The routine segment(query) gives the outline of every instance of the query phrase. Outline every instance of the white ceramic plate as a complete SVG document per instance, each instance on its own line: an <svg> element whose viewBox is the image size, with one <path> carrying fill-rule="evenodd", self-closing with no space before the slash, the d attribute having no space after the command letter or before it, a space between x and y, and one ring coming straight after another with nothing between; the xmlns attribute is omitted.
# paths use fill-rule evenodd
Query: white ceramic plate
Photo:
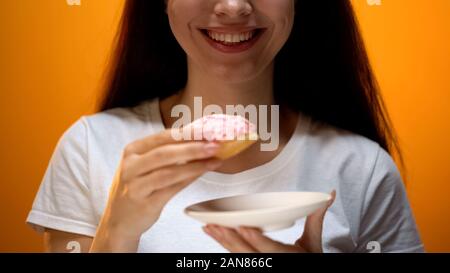
<svg viewBox="0 0 450 273"><path fill-rule="evenodd" d="M240 226L257 227L265 231L271 231L278 230L290 227L295 224L296 220L309 215L318 209L326 205L331 198L331 194L316 192L271 192L267 193L261 193L228 197L210 200L192 205L184 209L186 214L204 223L212 224L216 224L228 227L235 228Z"/></svg>

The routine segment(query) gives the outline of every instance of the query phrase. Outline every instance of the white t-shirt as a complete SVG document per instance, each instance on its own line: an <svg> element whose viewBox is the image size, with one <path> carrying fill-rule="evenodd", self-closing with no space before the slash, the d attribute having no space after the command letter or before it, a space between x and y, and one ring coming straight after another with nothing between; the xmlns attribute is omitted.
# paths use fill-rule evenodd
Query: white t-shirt
<svg viewBox="0 0 450 273"><path fill-rule="evenodd" d="M208 172L175 196L165 207L160 218L141 238L138 252L223 252L227 251L201 230L202 224L184 214L183 209L188 205L209 199L247 193L279 191L311 191L330 192L335 188L337 192L336 200L325 216L323 231L323 247L325 252L370 252L368 244L373 241L378 243L382 252L421 252L423 249L397 167L389 155L376 143L364 137L313 121L305 116L300 115L295 133L277 157L265 164L236 174L226 174L215 172ZM81 118L66 131L58 142L27 220L36 229L42 231L43 227L90 236L94 236L106 204L110 187L124 148L130 142L164 130L158 102L156 98L133 108L117 108ZM293 227L284 230L266 233L270 238L292 244L303 232L304 219L300 219Z"/></svg>

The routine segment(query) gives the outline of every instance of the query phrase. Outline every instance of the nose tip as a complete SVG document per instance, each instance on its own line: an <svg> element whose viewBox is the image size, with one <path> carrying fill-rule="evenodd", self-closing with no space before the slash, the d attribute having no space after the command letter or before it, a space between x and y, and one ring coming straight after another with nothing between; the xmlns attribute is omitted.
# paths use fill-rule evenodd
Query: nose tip
<svg viewBox="0 0 450 273"><path fill-rule="evenodd" d="M253 9L252 5L250 4L248 0L222 0L217 2L214 8L214 11L216 15L221 16L227 16L233 18L246 16L252 13Z"/></svg>

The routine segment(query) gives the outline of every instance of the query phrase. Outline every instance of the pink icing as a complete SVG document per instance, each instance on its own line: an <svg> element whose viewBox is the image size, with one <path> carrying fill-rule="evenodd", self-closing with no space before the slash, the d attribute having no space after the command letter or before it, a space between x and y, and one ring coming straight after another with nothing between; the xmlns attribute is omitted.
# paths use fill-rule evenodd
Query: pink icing
<svg viewBox="0 0 450 273"><path fill-rule="evenodd" d="M194 128L195 135L195 139L205 139L209 141L220 140L231 140L239 138L241 136L251 133L256 133L256 126L245 118L241 116L237 115L213 114L198 119L193 122L188 126Z"/></svg>

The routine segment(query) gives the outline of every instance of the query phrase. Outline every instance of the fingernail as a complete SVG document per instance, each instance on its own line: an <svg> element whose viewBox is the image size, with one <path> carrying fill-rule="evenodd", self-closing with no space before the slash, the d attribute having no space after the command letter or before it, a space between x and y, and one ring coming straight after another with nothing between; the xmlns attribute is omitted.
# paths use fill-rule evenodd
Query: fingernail
<svg viewBox="0 0 450 273"><path fill-rule="evenodd" d="M209 155L213 155L216 154L220 146L216 143L215 143L211 142L213 143L209 143L205 145L204 144L204 148L205 152Z"/></svg>
<svg viewBox="0 0 450 273"><path fill-rule="evenodd" d="M218 160L214 160L207 163L207 169L212 170L213 170L219 167L222 163L222 161Z"/></svg>
<svg viewBox="0 0 450 273"><path fill-rule="evenodd" d="M331 206L334 201L336 197L336 190L332 190L334 191L331 191L330 196L331 194L331 199L329 200L327 204L329 208Z"/></svg>
<svg viewBox="0 0 450 273"><path fill-rule="evenodd" d="M205 233L210 234L210 232L208 226L203 226L202 228Z"/></svg>

